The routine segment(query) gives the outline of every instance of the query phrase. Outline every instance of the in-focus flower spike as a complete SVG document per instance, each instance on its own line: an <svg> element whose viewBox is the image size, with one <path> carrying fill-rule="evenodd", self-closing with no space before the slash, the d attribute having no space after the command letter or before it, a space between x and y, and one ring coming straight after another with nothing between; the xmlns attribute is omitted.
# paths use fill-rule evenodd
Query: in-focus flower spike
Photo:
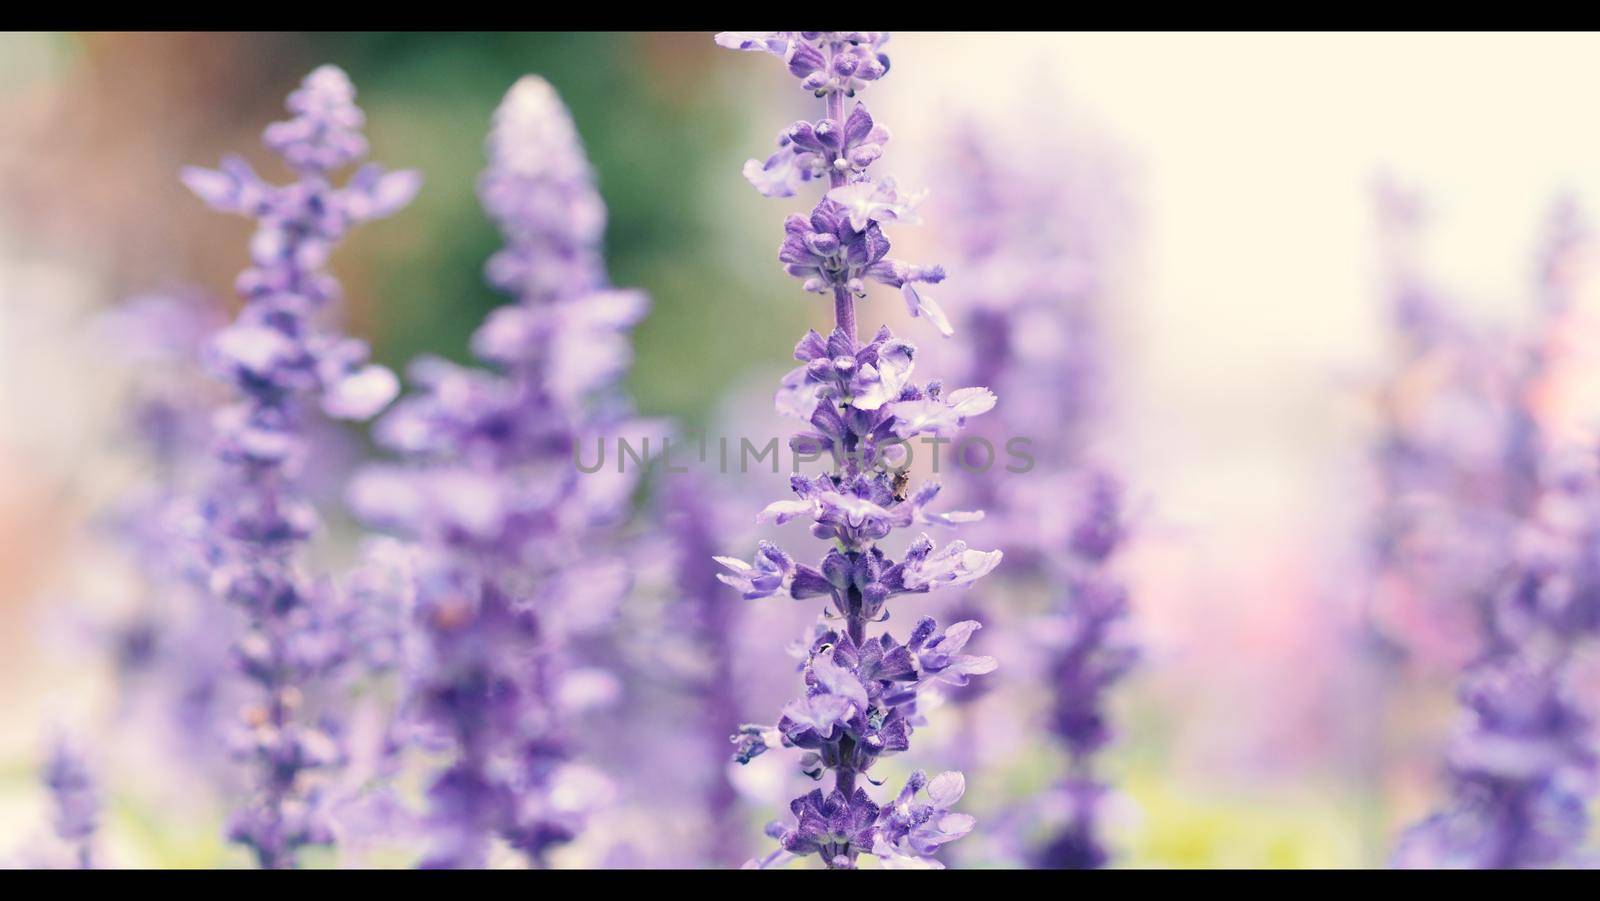
<svg viewBox="0 0 1600 901"><path fill-rule="evenodd" d="M512 86L494 115L478 197L505 240L486 266L486 280L516 300L490 313L471 340L474 353L487 366L477 369L426 357L413 363L408 373L415 390L378 424L377 439L403 462L372 467L351 485L350 503L369 522L400 533L416 546L416 598L411 625L421 649L409 668L406 713L422 737L452 756L428 788L429 867L482 868L495 841L504 841L541 867L552 849L573 839L608 791L603 777L577 760L583 735L576 718L608 674L575 666L568 644L605 623L630 586L608 534L624 516L637 472L579 471L573 452L580 442L623 435L635 427L617 382L632 360L627 331L645 314L646 296L610 286L601 254L606 212L573 121L551 85L530 75Z"/></svg>
<svg viewBox="0 0 1600 901"><path fill-rule="evenodd" d="M791 215L785 223L786 236L778 251L786 273L802 281L804 290L833 297L836 321L854 341L857 299L865 296L867 280L902 289L914 316L925 317L947 338L954 332L939 306L914 289L915 283L937 283L945 277L941 266L918 267L887 256L891 246L879 223L920 221L914 212L927 192L902 190L891 177L875 177L868 172L890 138L888 130L874 120L864 103L856 102L846 114L846 100L889 72L889 59L882 51L890 36L885 32L721 32L714 37L717 44L730 49L766 52L782 58L803 87L825 101L824 119L794 122L778 136L778 150L763 162L751 158L744 166L744 176L766 197L790 197L811 181L826 181L827 190L808 216Z"/></svg>
<svg viewBox="0 0 1600 901"><path fill-rule="evenodd" d="M805 694L784 706L776 724L746 724L732 738L741 764L775 747L801 748L800 771L817 781L832 773L832 783L793 800L791 821L767 829L780 848L749 866L771 866L814 854L829 868L854 868L860 855L876 855L885 866L935 866L938 847L971 831L972 818L949 812L965 785L959 773L946 773L930 784L919 773L894 806L882 809L858 780L882 757L905 751L921 718L917 699L924 688L958 685L996 668L994 659L959 653L977 624L963 621L944 632L929 618L919 621L904 645L887 633L868 638L868 625L889 619L888 603L896 596L970 585L1000 564L1002 552L971 549L959 538L940 547L922 534L896 563L877 544L898 528L977 522L981 511L930 512L937 483L910 492L906 477L908 437L928 435L946 439L996 404L994 395L981 385L946 393L939 381L911 381L916 348L883 327L866 343L857 338L856 303L869 280L904 289L915 314L927 318L946 336L953 332L942 310L913 286L943 281L944 268L914 266L891 258L882 223L913 221L920 195L901 192L892 180L868 174L890 134L859 102L846 115L845 100L888 72L885 32L722 32L715 37L720 47L778 55L805 89L824 99L824 119L794 123L780 135L778 152L766 161L746 163L745 176L765 195L785 198L812 181L826 181L826 190L809 215L788 216L778 260L807 290L834 298L835 329L827 336L811 331L795 347L800 366L783 378L774 406L810 427L790 438L793 451L831 461L828 472L790 480L795 497L769 504L757 520L776 524L809 518L813 537L835 543L815 568L799 562L770 542L762 542L754 562L719 556L720 579L751 600L784 593L796 600L826 599L826 612L843 624L817 629L801 646ZM926 783L930 801L911 800Z"/></svg>
<svg viewBox="0 0 1600 901"><path fill-rule="evenodd" d="M347 75L333 65L311 73L289 99L290 120L270 125L263 139L299 176L286 186L267 183L239 158L225 159L220 170L184 169L183 181L211 207L257 219L250 266L235 284L245 303L235 322L219 333L206 352L209 365L240 398L214 417L215 448L222 470L201 506L212 592L242 612L244 624L232 643L236 667L258 695L241 713L233 747L257 767L253 796L231 821L229 838L252 848L261 867L291 867L301 846L331 842L318 773L342 765L341 726L330 714L314 715L320 686L349 658L337 594L326 580L311 579L298 562L299 550L317 528L317 514L297 490L297 477L306 461L310 403L332 418L364 420L389 404L398 384L389 371L368 362L366 344L326 330L318 313L339 295L339 284L325 268L333 248L354 225L394 213L411 201L421 182L417 173L364 165L341 187L331 180L333 173L364 156L363 118Z"/></svg>

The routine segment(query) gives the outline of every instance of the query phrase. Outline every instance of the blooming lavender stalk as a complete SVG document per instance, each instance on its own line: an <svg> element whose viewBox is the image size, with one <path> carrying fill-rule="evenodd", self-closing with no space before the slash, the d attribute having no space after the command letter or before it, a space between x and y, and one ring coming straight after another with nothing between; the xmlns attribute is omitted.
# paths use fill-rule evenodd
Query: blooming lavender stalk
<svg viewBox="0 0 1600 901"><path fill-rule="evenodd" d="M1406 669L1428 671L1446 659L1453 671L1480 652L1489 633L1495 592L1507 567L1522 497L1538 468L1527 464L1535 431L1510 398L1513 375L1498 339L1462 316L1452 297L1427 275L1423 253L1429 213L1425 197L1385 176L1376 182L1374 194L1385 320L1390 344L1386 369L1373 394L1378 429L1370 456L1374 501L1365 548L1370 581L1361 601L1358 638L1369 695L1361 704L1364 713L1358 764L1368 782L1381 787L1388 780L1393 746L1384 733L1400 711L1394 705ZM1373 836L1381 834L1386 793L1378 791L1370 808Z"/></svg>
<svg viewBox="0 0 1600 901"><path fill-rule="evenodd" d="M334 719L311 720L306 709L321 682L342 662L348 649L330 613L335 601L328 583L310 581L296 557L317 526L316 513L297 491L297 480L305 464L310 403L334 419L365 420L390 402L398 389L393 373L367 362L367 345L326 329L317 318L339 298L339 284L324 268L333 248L354 225L393 214L413 198L421 182L413 171L387 172L376 164L364 164L343 187L332 183L333 173L359 160L368 150L353 86L341 69L326 65L312 72L287 100L291 118L267 127L263 140L297 175L288 185L269 184L238 157L226 157L218 170L185 168L183 182L213 208L257 219L250 263L235 284L245 303L237 319L212 341L207 362L237 392L238 400L214 419L220 475L204 506L214 593L242 610L246 623L232 645L240 674L257 689L258 699L243 710L237 750L259 767L254 796L230 823L230 838L252 848L261 867L292 867L300 847L332 840L321 817L315 771L338 766L343 756Z"/></svg>
<svg viewBox="0 0 1600 901"><path fill-rule="evenodd" d="M99 792L85 762L76 750L63 740L54 744L43 769L42 780L51 796L53 829L58 838L73 849L76 866L85 870L93 867L93 840L98 827L101 807Z"/></svg>
<svg viewBox="0 0 1600 901"><path fill-rule="evenodd" d="M1538 518L1521 529L1512 569L1495 600L1494 633L1487 651L1466 670L1459 694L1467 719L1451 746L1447 762L1453 796L1446 808L1406 831L1394 860L1400 866L1506 868L1575 864L1588 829L1587 803L1597 775L1591 723L1577 697L1569 665L1580 642L1594 634L1600 610L1594 598L1600 590L1595 547L1600 540L1596 462L1592 450L1547 483Z"/></svg>
<svg viewBox="0 0 1600 901"><path fill-rule="evenodd" d="M1127 591L1109 570L1111 559L1124 543L1125 534L1119 484L1105 472L1090 470L1085 473L1087 504L1068 544L1057 558L1065 562L1057 639L1049 664L1049 681L1053 694L1050 712L1050 729L1068 753L1069 770L1057 791L1066 803L1067 823L1037 856L1044 867L1077 869L1102 867L1111 859L1100 831L1099 812L1111 788L1094 774L1094 758L1113 736L1105 709L1109 689L1124 677L1139 657L1138 649L1123 634L1129 612Z"/></svg>
<svg viewBox="0 0 1600 901"><path fill-rule="evenodd" d="M928 318L947 337L952 331L943 311L917 285L942 281L944 270L893 260L881 224L911 218L917 195L902 194L891 179L867 174L889 136L859 101L846 113L846 100L888 72L885 32L723 32L715 37L719 46L778 55L806 89L824 101L824 119L791 124L778 138L778 150L764 164L753 160L744 167L747 179L766 196L789 197L809 181L826 181L827 192L808 216L790 215L778 256L787 273L833 301L835 328L828 337L810 331L795 348L800 365L783 379L775 404L811 425L789 441L795 453L832 461L826 473L790 480L797 499L770 504L758 519L778 523L810 517L814 537L836 543L817 568L798 563L772 543L763 541L753 563L721 556L722 580L751 600L785 592L797 600L824 598L843 629L822 628L810 640L803 665L806 695L786 706L776 725L744 725L735 737L740 762L777 746L802 748L801 769L816 780L832 772L832 791L814 790L790 803L795 822L768 827L781 846L758 866L816 853L828 868L852 868L864 852L888 866L940 866L933 856L940 846L971 831L973 818L950 811L966 787L961 773L947 772L931 779L917 770L892 802L881 807L858 781L880 757L906 750L918 716L918 691L937 684L959 685L996 667L994 659L960 653L978 624L967 620L941 631L932 618L919 619L902 645L887 633L868 638L868 625L888 619L887 602L896 595L969 585L998 566L1002 552L970 549L959 539L939 548L923 533L896 563L877 544L896 528L974 521L981 513L929 513L940 486L927 482L911 495L904 491L912 437L951 438L968 420L994 407L995 396L982 386L946 392L937 380L918 385L910 380L916 348L882 327L864 344L857 336L856 305L869 279L900 288L912 315Z"/></svg>
<svg viewBox="0 0 1600 901"><path fill-rule="evenodd" d="M1051 611L1025 627L1047 646L1042 680L1051 690L1048 730L1067 755L1068 771L1045 800L1053 819L1063 819L1047 842L1030 854L1036 864L1052 868L1097 868L1109 861L1098 816L1112 788L1095 775L1094 760L1113 735L1105 710L1110 689L1131 669L1139 653L1128 637L1129 597L1111 567L1128 539L1120 485L1108 469L1092 460L1086 448L1101 416L1104 376L1103 322L1109 280L1102 237L1116 225L1115 194L1104 181L1071 170L1093 160L1080 146L1051 147L1051 158L1064 161L1057 171L1040 172L1016 161L1014 149L1002 156L976 137L984 132L970 125L952 136L953 168L961 173L954 211L956 243L964 285L960 297L964 328L974 337L963 365L968 380L997 386L1008 405L976 427L993 446L1024 435L1036 460L1027 480L965 479L961 487L989 514L978 528L985 539L1005 544L1012 559L1002 579L1014 590L1018 583L1042 584L1052 597Z"/></svg>
<svg viewBox="0 0 1600 901"><path fill-rule="evenodd" d="M1510 537L1503 570L1494 577L1483 608L1483 651L1465 670L1459 695L1468 719L1452 744L1447 764L1453 795L1445 809L1405 832L1394 856L1398 865L1503 868L1573 864L1588 830L1587 801L1597 775L1589 718L1576 698L1569 665L1580 646L1600 628L1600 513L1600 472L1594 450L1562 447L1541 416L1536 399L1550 375L1554 332L1568 305L1567 261L1581 242L1582 232L1571 204L1558 204L1540 263L1539 336L1521 352L1504 421L1502 532Z"/></svg>
<svg viewBox="0 0 1600 901"><path fill-rule="evenodd" d="M498 836L540 866L551 848L576 836L585 812L562 787L582 771L573 765L570 640L617 603L628 583L606 552L606 533L623 514L636 473L580 472L573 461L578 444L627 427L627 411L615 383L631 360L626 332L646 311L645 294L610 287L600 255L606 212L574 125L552 86L531 75L515 83L496 112L479 192L483 207L505 236L505 246L487 264L487 279L517 300L492 312L472 338L473 352L491 368L472 369L425 357L409 369L420 391L404 400L378 426L379 442L407 457L407 465L374 468L352 485L352 503L365 517L409 536L417 549L414 623L423 652L411 665L408 710L424 737L453 756L429 788L431 849L422 863L432 867L483 867Z"/></svg>

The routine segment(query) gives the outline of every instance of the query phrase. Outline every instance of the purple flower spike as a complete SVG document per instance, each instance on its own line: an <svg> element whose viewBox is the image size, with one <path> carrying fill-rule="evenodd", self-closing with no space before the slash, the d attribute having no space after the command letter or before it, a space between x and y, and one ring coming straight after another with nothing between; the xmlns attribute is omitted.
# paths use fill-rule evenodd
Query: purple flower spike
<svg viewBox="0 0 1600 901"><path fill-rule="evenodd" d="M269 126L263 139L299 176L287 185L268 184L240 159L225 159L220 170L185 169L182 181L215 209L253 217L258 227L250 246L251 265L235 283L245 303L236 321L218 334L205 353L210 368L232 387L239 400L214 417L214 444L222 470L199 507L205 524L204 547L212 593L243 612L243 627L232 643L235 666L257 695L240 713L231 746L257 769L253 795L233 818L228 837L251 848L262 867L293 867L300 847L332 841L324 820L324 776L344 763L338 723L309 715L307 705L351 656L340 599L328 584L308 577L298 559L300 547L317 530L317 514L297 492L297 477L307 455L309 418L318 407L327 417L360 420L374 415L394 398L398 385L392 373L367 361L367 345L325 330L317 313L339 297L339 285L325 268L334 246L357 224L392 214L409 202L421 183L416 172L389 172L369 163L339 187L332 174L364 157L367 147L353 87L341 69L327 65L311 73L287 101L292 118Z"/></svg>
<svg viewBox="0 0 1600 901"><path fill-rule="evenodd" d="M403 534L416 552L415 600L409 631L421 648L408 670L405 713L416 734L450 756L428 789L426 867L481 868L498 839L539 867L552 851L580 834L606 780L576 759L582 750L575 722L596 687L615 684L608 674L576 666L568 645L606 622L629 587L629 576L613 557L612 532L626 512L635 472L580 471L574 450L633 427L618 381L632 360L627 332L644 314L649 300L640 292L611 287L600 251L607 214L574 124L552 86L530 75L512 86L496 111L486 145L488 164L477 185L481 204L505 240L486 266L486 279L515 300L490 314L473 337L472 350L485 365L476 369L426 357L409 367L414 390L378 423L377 441L402 459L365 471L350 489L351 503L368 522ZM742 572L748 592L767 588L777 562L763 559Z"/></svg>
<svg viewBox="0 0 1600 901"><path fill-rule="evenodd" d="M1037 822L1040 844L1017 848L1015 863L1054 868L1102 867L1112 857L1103 835L1102 803L1114 790L1095 775L1096 757L1115 734L1105 710L1111 693L1138 658L1129 636L1131 605L1114 568L1129 535L1121 487L1112 473L1084 450L1099 421L1103 372L1102 322L1115 299L1107 292L1107 230L1119 221L1116 184L1090 145L1043 146L1053 164L1046 170L1019 159L1020 147L985 141L985 129L962 123L950 130L945 168L959 173L950 209L961 277L944 292L959 304L958 331L967 338L959 384L985 386L948 392L936 401L892 403L899 433L940 435L960 423L996 447L1023 435L1038 452L1025 479L960 478L951 486L964 505L982 506L988 515L971 532L974 541L1002 543L1008 550L1002 579L1048 587L1052 599L1048 613L1007 620L1009 605L986 605L983 586L962 597L958 610L1042 646L1038 670L1028 675L1048 687L1050 700L1043 726L1067 759L1063 774L1021 816ZM979 698L984 684L969 679L988 658L964 653L968 641L982 641L965 622L950 627L941 639L931 623L916 630L918 653L928 671L949 660L942 674L950 701L963 705ZM981 554L951 542L936 551L931 540L914 545L900 580L906 585L959 585L987 565ZM943 315L918 286L908 284L902 292L913 313L939 322ZM968 748L984 739L981 732L961 736Z"/></svg>
<svg viewBox="0 0 1600 901"><path fill-rule="evenodd" d="M1127 591L1113 576L1109 565L1124 533L1119 485L1109 475L1089 469L1086 474L1088 484L1066 558L1072 562L1064 576L1065 602L1046 630L1050 654L1048 675L1053 689L1049 726L1069 757L1069 774L1055 789L1068 812L1068 819L1038 854L1038 863L1049 868L1079 869L1103 867L1111 857L1101 835L1101 803L1111 788L1091 775L1094 758L1114 737L1106 709L1110 690L1125 677L1139 660L1139 653L1126 634L1129 607ZM1081 540L1092 534L1096 541Z"/></svg>
<svg viewBox="0 0 1600 901"><path fill-rule="evenodd" d="M977 623L962 622L943 633L927 618L904 645L887 633L868 638L868 625L888 619L894 597L971 584L995 569L1003 553L970 549L959 539L939 549L924 535L896 563L877 544L897 530L920 524L956 525L981 520L981 511L929 512L939 486L928 483L912 493L902 471L909 436L949 437L996 404L994 395L983 386L946 393L938 381L912 381L916 347L882 328L864 343L856 331L856 304L872 281L903 290L914 315L926 318L946 337L954 332L941 308L914 286L943 281L943 268L914 266L892 258L883 225L913 222L921 193L902 192L892 179L868 174L890 134L859 102L846 115L845 101L888 72L887 34L876 32L722 32L715 37L720 47L778 55L804 88L824 100L823 118L794 123L779 136L776 154L745 165L745 175L764 196L788 197L814 181L826 186L809 215L789 215L777 257L806 290L833 298L836 328L827 336L811 331L795 347L799 366L782 378L775 407L809 426L791 438L791 449L831 460L828 472L792 478L793 498L771 502L757 518L761 524L810 519L812 536L834 545L816 568L799 563L767 541L753 563L717 556L728 572L717 577L752 600L784 592L794 599L824 598L843 629L824 628L803 644L805 695L785 705L776 725L745 725L733 736L739 763L779 746L801 748L800 770L817 781L832 773L831 790L816 789L792 802L793 824L774 823L768 831L780 848L748 865L766 867L815 854L827 868L854 869L861 854L875 856L884 866L935 866L938 847L971 831L972 817L949 812L965 786L960 773L945 773L931 784L919 773L893 807L880 809L857 779L880 759L906 750L920 717L917 698L924 689L965 685L971 677L995 670L995 659L959 653ZM911 800L926 784L930 801Z"/></svg>
<svg viewBox="0 0 1600 901"><path fill-rule="evenodd" d="M1445 759L1451 794L1439 811L1401 834L1393 863L1407 867L1512 868L1580 866L1589 862L1584 848L1590 824L1589 808L1600 767L1594 748L1594 729L1575 665L1600 631L1600 577L1593 561L1600 538L1600 462L1591 446L1565 446L1536 405L1558 345L1551 339L1571 300L1566 268L1584 249L1585 236L1570 203L1557 204L1540 261L1537 294L1542 333L1518 354L1509 397L1496 411L1502 439L1494 472L1483 481L1495 489L1492 541L1493 557L1472 588L1482 626L1480 655L1464 669L1458 694L1464 717ZM1387 194L1385 210L1391 223L1413 229L1415 215ZM1379 563L1404 573L1403 544L1384 542ZM1469 513L1483 500L1477 493L1471 499L1446 496L1440 499ZM1393 485L1404 486L1398 460L1386 459ZM1418 331L1410 335L1420 347L1446 336ZM1400 316L1401 327L1416 329L1418 317Z"/></svg>

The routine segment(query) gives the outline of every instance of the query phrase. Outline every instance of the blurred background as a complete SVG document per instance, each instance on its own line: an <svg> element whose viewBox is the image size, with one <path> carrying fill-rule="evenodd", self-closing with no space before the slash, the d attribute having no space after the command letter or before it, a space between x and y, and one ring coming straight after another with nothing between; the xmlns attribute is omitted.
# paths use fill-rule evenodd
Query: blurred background
<svg viewBox="0 0 1600 901"><path fill-rule="evenodd" d="M1125 203L1114 308L1107 310L1109 417L1093 443L1124 475L1137 513L1138 541L1125 565L1146 660L1114 701L1119 733L1105 769L1126 794L1115 825L1120 866L1372 866L1384 863L1395 831L1438 801L1438 760L1452 721L1453 659L1415 663L1398 681L1362 640L1374 389L1389 352L1372 184L1387 172L1430 198L1427 266L1469 317L1513 327L1531 314L1536 247L1547 208L1564 191L1591 210L1600 205L1599 37L1591 35L1207 35L901 33L888 46L895 72L872 92L874 115L894 132L884 166L909 183L938 185L953 123L961 120L1041 168L1072 164L1028 147L1064 132L1107 159ZM116 414L126 380L86 324L128 294L193 288L229 303L250 223L210 213L178 184L177 168L235 151L263 162L257 134L304 72L325 61L343 66L357 86L376 160L425 172L425 189L407 212L359 232L333 264L346 287L349 327L396 369L421 351L462 359L471 330L500 299L481 281L482 262L498 244L473 195L489 114L518 75L543 74L569 104L609 205L608 258L613 280L653 295L629 385L641 411L707 428L776 382L802 329L827 322L826 306L797 290L773 262L782 218L800 203L762 199L738 175L746 158L766 156L777 130L815 105L775 66L716 49L707 33L157 34L0 35L0 419L0 851L27 843L45 803L35 775L45 735L106 703L91 666L93 612L118 571L94 553L90 523L129 475L117 460ZM198 825L185 833L119 795L111 773L113 855L137 863L237 862ZM1593 395L1592 289L1577 318L1562 427L1589 436L1600 412ZM949 225L930 213L922 228L896 230L898 256L938 260ZM904 306L887 290L863 306L863 323L905 325Z"/></svg>

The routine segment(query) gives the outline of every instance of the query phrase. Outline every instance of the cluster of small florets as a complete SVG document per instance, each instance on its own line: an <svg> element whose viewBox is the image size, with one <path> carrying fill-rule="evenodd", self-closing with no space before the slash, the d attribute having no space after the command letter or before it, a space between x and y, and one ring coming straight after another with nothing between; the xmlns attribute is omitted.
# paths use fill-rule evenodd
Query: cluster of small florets
<svg viewBox="0 0 1600 901"><path fill-rule="evenodd" d="M802 88L820 97L838 93L850 96L888 73L890 61L881 49L889 40L889 32L721 32L714 37L717 45L731 49L771 53L783 59L790 73L800 80Z"/></svg>
<svg viewBox="0 0 1600 901"><path fill-rule="evenodd" d="M746 762L772 747L802 748L801 770L815 780L834 773L832 793L814 791L790 805L797 821L768 828L781 847L758 864L769 865L793 855L817 854L828 867L853 867L859 854L872 854L888 865L932 865L936 847L971 830L972 818L948 812L964 785L959 774L948 773L929 783L917 773L893 806L880 809L854 781L881 757L905 750L918 723L917 698L926 688L965 685L970 676L994 670L995 660L960 653L978 624L967 620L941 631L931 618L920 619L903 645L888 634L867 638L866 626L889 618L888 601L895 596L970 584L995 568L1002 554L971 549L957 539L939 549L926 533L916 538L898 563L875 544L897 528L975 521L982 513L928 511L940 488L931 482L911 493L905 472L911 438L947 440L971 418L990 410L996 398L984 387L946 392L939 381L911 382L915 347L882 327L869 342L857 339L854 307L869 280L900 288L913 315L928 317L947 337L952 331L941 309L915 285L943 280L943 268L913 266L890 258L882 223L911 220L918 195L903 195L889 178L875 180L868 172L889 136L859 102L846 117L842 101L888 71L884 33L719 33L719 46L778 54L804 86L827 100L826 118L794 124L780 136L778 152L763 164L753 160L744 168L748 180L766 196L791 196L801 185L826 178L829 189L809 216L789 216L779 257L789 275L802 280L807 291L833 296L838 327L826 337L812 330L795 347L799 366L784 377L775 407L809 424L789 442L795 453L831 461L829 472L791 479L795 499L770 504L758 520L777 524L809 517L813 536L835 544L816 568L799 562L770 542L762 542L753 563L721 556L722 580L752 600L784 592L794 599L824 598L843 629L821 627L802 647L806 695L786 706L776 725L745 725L735 737L735 759ZM912 800L927 785L930 802Z"/></svg>
<svg viewBox="0 0 1600 901"><path fill-rule="evenodd" d="M1504 868L1571 864L1586 835L1589 819L1586 808L1594 761L1589 746L1589 724L1555 669L1530 667L1512 656L1477 665L1464 681L1460 699L1470 713L1470 722L1452 745L1449 766L1454 796L1451 806L1409 830L1401 841L1395 861L1402 866Z"/></svg>
<svg viewBox="0 0 1600 901"><path fill-rule="evenodd" d="M1579 583L1569 578L1572 559L1559 560L1525 548L1506 590L1496 601L1495 645L1465 674L1458 696L1468 716L1449 749L1448 765L1453 797L1446 809L1408 830L1400 842L1395 861L1402 866L1501 868L1574 864L1588 829L1587 801L1597 774L1591 724L1577 693L1568 664L1574 643L1595 632L1597 611L1592 574ZM1597 536L1591 525L1580 540L1592 542Z"/></svg>
<svg viewBox="0 0 1600 901"><path fill-rule="evenodd" d="M1551 347L1543 334L1519 355L1500 417L1501 453L1493 479L1497 572L1479 589L1475 611L1483 625L1482 650L1463 675L1459 695L1465 717L1446 758L1452 796L1441 811L1409 829L1401 838L1394 860L1402 866L1503 868L1578 864L1589 821L1587 806L1598 773L1590 720L1577 688L1572 663L1600 629L1600 569L1594 552L1600 543L1600 462L1592 449L1563 447L1532 405L1538 387L1548 376ZM1581 245L1571 210L1558 207L1541 272L1541 313L1550 328L1569 303L1558 262Z"/></svg>
<svg viewBox="0 0 1600 901"><path fill-rule="evenodd" d="M226 157L217 171L189 167L182 175L186 184L213 208L257 219L258 229L251 243L251 267L242 273L235 287L249 302L238 321L219 334L209 358L214 370L260 404L271 404L293 394L317 394L325 414L339 419L367 419L393 399L399 385L389 370L366 363L368 347L358 340L317 331L310 318L317 309L339 296L338 282L324 269L333 248L355 225L392 215L410 202L420 186L420 176L411 170L388 172L375 163L361 166L343 187L330 182L331 174L361 158L367 145L359 130L365 118L354 102L354 88L341 70L327 65L313 72L288 101L294 118L268 127L265 140L300 176L285 186L265 182L241 157ZM268 436L234 433L236 445L249 446ZM238 427L273 430L272 424L243 422Z"/></svg>
<svg viewBox="0 0 1600 901"><path fill-rule="evenodd" d="M942 267L916 267L885 256L891 248L878 223L905 220L907 207L889 186L863 181L832 191L808 216L791 215L785 223L786 236L778 254L787 274L802 280L805 291L826 295L841 289L858 298L864 296L866 279L898 288L917 283L936 283L944 279Z"/></svg>
<svg viewBox="0 0 1600 901"><path fill-rule="evenodd" d="M859 101L846 115L843 101L888 72L888 59L879 48L889 40L887 32L726 32L716 35L717 44L726 48L770 53L782 57L805 87L827 100L827 115L820 120L795 122L778 136L778 150L764 162L749 160L743 174L766 197L787 197L812 180L826 180L828 189L809 216L790 215L778 256L788 274L800 280L808 292L863 297L867 280L900 288L912 316L926 316L947 338L952 332L941 307L917 285L939 283L946 276L941 266L915 266L886 256L891 247L879 223L919 221L915 212L926 192L904 192L891 177L874 178L867 170L882 154L890 134Z"/></svg>
<svg viewBox="0 0 1600 901"><path fill-rule="evenodd" d="M950 131L944 168L960 174L950 209L959 268L965 379L994 387L1006 396L1006 407L975 426L992 443L1023 435L1039 453L1039 470L1024 480L967 480L955 486L965 504L982 505L990 515L973 529L1007 549L1006 587L1043 586L1052 594L1049 611L1012 626L1040 648L1038 679L1049 693L1044 726L1065 757L1065 770L1030 810L1046 837L1037 846L1016 849L1019 862L1051 868L1100 868L1112 858L1104 833L1104 815L1115 789L1097 773L1097 758L1116 733L1107 709L1112 693L1139 657L1132 638L1129 593L1114 569L1130 533L1122 486L1110 467L1093 459L1086 448L1100 423L1105 379L1104 327L1111 299L1110 263L1099 227L1126 217L1116 182L1103 180L1093 147L1050 144L1050 155L1061 167L1042 173L982 129L957 125Z"/></svg>
<svg viewBox="0 0 1600 901"><path fill-rule="evenodd" d="M1111 858L1102 833L1101 812L1113 788L1094 774L1093 760L1115 734L1106 709L1111 689L1125 677L1139 659L1139 651L1126 634L1130 609L1127 589L1111 571L1110 563L1126 541L1126 529L1120 486L1110 474L1090 468L1081 474L1083 499L1078 518L1061 553L1065 563L1058 609L1051 622L1052 644L1047 673L1052 695L1049 710L1049 727L1068 754L1069 774L1055 788L1067 813L1066 821L1040 851L1037 862L1049 868L1085 869L1104 866Z"/></svg>
<svg viewBox="0 0 1600 901"><path fill-rule="evenodd" d="M950 811L966 790L963 775L949 770L929 780L922 770L913 772L890 806L879 807L861 787L848 796L838 788L825 796L820 788L791 801L790 809L796 821L792 827L769 828L768 834L778 839L785 852L798 856L814 854L834 868L850 868L858 854L870 853L888 868L919 868L925 866L942 845L966 835L976 823L971 816Z"/></svg>

